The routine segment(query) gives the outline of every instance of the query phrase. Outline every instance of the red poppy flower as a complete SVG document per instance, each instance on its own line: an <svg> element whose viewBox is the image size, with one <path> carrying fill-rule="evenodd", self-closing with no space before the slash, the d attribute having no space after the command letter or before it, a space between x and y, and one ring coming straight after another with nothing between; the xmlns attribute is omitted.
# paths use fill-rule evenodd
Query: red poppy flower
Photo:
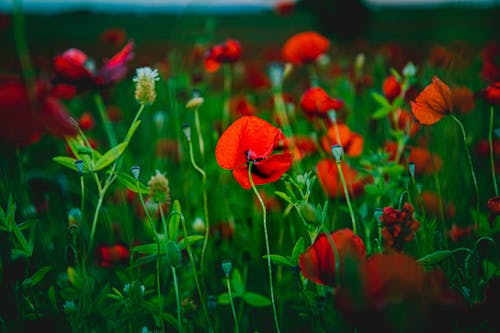
<svg viewBox="0 0 500 333"><path fill-rule="evenodd" d="M451 228L448 232L449 237L453 242L457 242L473 234L475 228L474 225L471 225L464 227L457 226L456 224L453 224Z"/></svg>
<svg viewBox="0 0 500 333"><path fill-rule="evenodd" d="M500 81L492 83L482 92L482 95L487 102L492 105L496 105L500 104Z"/></svg>
<svg viewBox="0 0 500 333"><path fill-rule="evenodd" d="M465 87L455 87L452 91L452 99L453 107L460 113L465 114L469 113L473 111L475 107L475 103L474 94L469 88Z"/></svg>
<svg viewBox="0 0 500 333"><path fill-rule="evenodd" d="M112 267L118 264L127 265L130 257L130 253L129 249L125 246L121 244L109 245L111 246L103 245L99 245L96 250L96 257L98 264L102 267Z"/></svg>
<svg viewBox="0 0 500 333"><path fill-rule="evenodd" d="M406 133L412 138L420 128L420 126L415 120L411 113L405 110L398 108L395 112L394 116L390 117L391 122L395 128Z"/></svg>
<svg viewBox="0 0 500 333"><path fill-rule="evenodd" d="M321 159L316 166L318 178L322 187L329 197L335 198L338 197L344 197L344 193L342 184L340 180L340 177L336 163L333 159ZM341 162L342 169L347 185L348 190L351 198L359 195L363 192L365 184L370 180L367 178L361 178L357 171L351 168L345 162Z"/></svg>
<svg viewBox="0 0 500 333"><path fill-rule="evenodd" d="M80 117L78 122L80 127L83 131L87 131L93 129L95 124L95 122L93 116L90 112L84 112Z"/></svg>
<svg viewBox="0 0 500 333"><path fill-rule="evenodd" d="M317 33L308 31L296 34L289 38L286 42L282 50L282 55L284 60L293 64L298 65L315 62L322 54L326 53L330 45L330 43L328 39Z"/></svg>
<svg viewBox="0 0 500 333"><path fill-rule="evenodd" d="M251 104L246 96L242 95L238 95L240 96L235 96L230 99L230 111L231 115L235 118L238 118L242 116L249 116L254 115L257 111L254 105Z"/></svg>
<svg viewBox="0 0 500 333"><path fill-rule="evenodd" d="M429 152L429 150L425 148L417 147L411 147L410 152L408 159L409 162L413 162L415 165L415 173L417 176L431 174L440 170L442 167L443 162L441 157L439 155Z"/></svg>
<svg viewBox="0 0 500 333"><path fill-rule="evenodd" d="M310 137L306 136L295 136L291 138L286 138L284 142L284 148L290 149L293 156L294 160L300 161L305 157L310 155L316 152L317 148L316 144Z"/></svg>
<svg viewBox="0 0 500 333"><path fill-rule="evenodd" d="M306 278L313 282L324 285L335 286L339 278L343 272L343 264L346 257L350 257L358 260L365 259L366 255L366 248L361 238L353 233L352 230L346 228L329 234L323 233L319 234L314 242L299 258L299 266L302 273ZM336 271L337 262L336 255L333 246L335 246L339 257L338 267L339 271Z"/></svg>
<svg viewBox="0 0 500 333"><path fill-rule="evenodd" d="M239 60L241 56L241 48L240 43L236 40L232 39L228 39L225 43L216 45L209 49L205 56L205 61L204 65L207 72L215 72L220 68L221 64L228 63L233 63Z"/></svg>
<svg viewBox="0 0 500 333"><path fill-rule="evenodd" d="M411 101L412 112L419 123L426 125L431 125L435 123L445 116L453 111L453 106L450 88L437 77L434 76L431 83L418 95L415 101Z"/></svg>
<svg viewBox="0 0 500 333"><path fill-rule="evenodd" d="M292 159L291 154L287 151L277 154L272 155L274 149L277 148L284 137L280 130L267 122L255 116L244 116L231 124L220 137L215 150L216 160L220 167L233 171L233 176L244 189L250 189L251 185L248 173L249 162L252 162L251 172L253 181L255 185L265 184L276 181L289 169L292 163Z"/></svg>
<svg viewBox="0 0 500 333"><path fill-rule="evenodd" d="M98 86L108 85L116 82L124 78L127 72L127 64L133 57L133 52L134 44L131 40L125 47L105 63L103 67L96 71L92 62L85 53L80 50L73 48L68 50L54 58L53 63L53 67L56 78L53 80L57 83L66 83L74 85L81 91Z"/></svg>
<svg viewBox="0 0 500 333"><path fill-rule="evenodd" d="M353 157L359 157L363 150L364 140L362 136L357 133L351 131L346 124L337 124L337 130L333 124L328 129L327 134L321 138L321 142L322 146L325 151L330 152L332 145L337 144L342 145L344 151L348 156Z"/></svg>
<svg viewBox="0 0 500 333"><path fill-rule="evenodd" d="M482 56L483 64L481 72L482 77L491 82L495 82L500 80L500 61L499 63L500 55L500 44L492 42L485 47L482 52Z"/></svg>
<svg viewBox="0 0 500 333"><path fill-rule="evenodd" d="M444 218L448 220L453 218L456 213L455 205L451 202L446 202L435 193L430 191L423 191L420 196L420 204L424 206L425 212L428 216L431 216L439 219L441 217L440 208L440 202L442 202L443 208Z"/></svg>
<svg viewBox="0 0 500 333"><path fill-rule="evenodd" d="M2 120L0 123L0 141L16 146L23 146L34 143L40 139L45 130L58 137L71 136L76 135L76 129L65 107L56 99L47 92L41 81L37 81L37 90L34 97L33 105L30 104L30 99L25 85L23 81L16 77L5 77L0 79L0 116Z"/></svg>
<svg viewBox="0 0 500 333"><path fill-rule="evenodd" d="M327 117L327 112L331 110L339 111L343 107L344 103L343 101L330 97L322 88L318 87L312 87L305 92L302 97L300 101L300 106L307 116L311 117L316 116L323 117Z"/></svg>
<svg viewBox="0 0 500 333"><path fill-rule="evenodd" d="M388 101L392 102L395 98L399 96L401 92L401 85L394 76L391 75L384 80L383 85L383 92Z"/></svg>

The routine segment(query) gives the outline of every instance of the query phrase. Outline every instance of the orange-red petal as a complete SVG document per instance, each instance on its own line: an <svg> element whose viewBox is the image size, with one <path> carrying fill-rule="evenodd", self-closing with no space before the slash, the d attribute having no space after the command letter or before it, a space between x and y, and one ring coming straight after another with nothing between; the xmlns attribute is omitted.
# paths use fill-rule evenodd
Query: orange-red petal
<svg viewBox="0 0 500 333"><path fill-rule="evenodd" d="M426 125L431 125L443 118L447 114L452 112L453 108L451 92L450 88L438 78L434 76L431 83L417 96L416 100L411 102L412 112L419 123Z"/></svg>

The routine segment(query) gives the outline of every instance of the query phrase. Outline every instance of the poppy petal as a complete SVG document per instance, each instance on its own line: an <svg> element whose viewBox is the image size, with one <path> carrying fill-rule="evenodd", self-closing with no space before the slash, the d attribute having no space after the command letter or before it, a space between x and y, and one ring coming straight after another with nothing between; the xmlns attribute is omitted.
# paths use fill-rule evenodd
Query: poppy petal
<svg viewBox="0 0 500 333"><path fill-rule="evenodd" d="M447 114L451 112L453 108L451 91L449 87L437 77L433 77L432 82L417 96L416 100L411 102L412 111L416 119L422 124L427 125L431 125L437 122Z"/></svg>
<svg viewBox="0 0 500 333"><path fill-rule="evenodd" d="M97 84L104 85L116 82L124 78L127 73L127 64L134 56L133 49L135 44L132 40L126 44L124 48L116 54L108 61L105 64L96 74L95 81Z"/></svg>

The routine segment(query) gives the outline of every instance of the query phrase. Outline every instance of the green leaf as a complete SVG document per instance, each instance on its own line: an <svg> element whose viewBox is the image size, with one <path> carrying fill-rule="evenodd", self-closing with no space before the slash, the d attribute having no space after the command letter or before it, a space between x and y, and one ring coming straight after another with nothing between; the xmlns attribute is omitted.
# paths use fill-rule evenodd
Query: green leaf
<svg viewBox="0 0 500 333"><path fill-rule="evenodd" d="M72 267L71 266L67 268L67 271L68 279L73 286L79 290L82 285L82 280L80 276L76 270Z"/></svg>
<svg viewBox="0 0 500 333"><path fill-rule="evenodd" d="M127 147L128 143L129 142L122 142L109 150L96 162L95 166L94 171L98 171L106 167L112 163L121 156Z"/></svg>
<svg viewBox="0 0 500 333"><path fill-rule="evenodd" d="M390 104L384 95L380 94L376 92L374 92L372 93L372 97L380 106L385 107L389 107L389 109L391 105Z"/></svg>
<svg viewBox="0 0 500 333"><path fill-rule="evenodd" d="M269 255L270 260L273 262L273 263L291 267L294 267L295 265L290 258L279 255ZM268 256L264 254L263 258L267 260Z"/></svg>
<svg viewBox="0 0 500 333"><path fill-rule="evenodd" d="M177 239L180 221L181 219L180 214L182 214L181 212L181 208L180 204L178 200L175 200L172 206L171 214L168 223L168 230L169 240L176 241Z"/></svg>
<svg viewBox="0 0 500 333"><path fill-rule="evenodd" d="M367 194L374 196L381 196L385 194L387 189L386 188L382 188L375 184L367 184L364 189Z"/></svg>
<svg viewBox="0 0 500 333"><path fill-rule="evenodd" d="M41 268L31 277L26 279L22 282L22 286L25 287L33 287L37 285L46 275L53 267L51 266L45 266Z"/></svg>
<svg viewBox="0 0 500 333"><path fill-rule="evenodd" d="M11 260L16 260L22 258L30 258L31 256L31 254L26 252L25 250L19 249L11 249L11 251L10 256Z"/></svg>
<svg viewBox="0 0 500 333"><path fill-rule="evenodd" d="M218 303L224 305L230 304L230 298L229 293L226 292L221 294L218 297Z"/></svg>
<svg viewBox="0 0 500 333"><path fill-rule="evenodd" d="M158 247L157 243L149 243L147 244L139 245L132 248L132 251L140 254L149 255L157 255L158 253ZM164 247L160 247L160 255L165 254L165 249Z"/></svg>
<svg viewBox="0 0 500 333"><path fill-rule="evenodd" d="M136 181L135 178L130 175L126 173L120 172L118 175L118 180L121 184L125 186L130 190L136 193L147 194L149 194L149 190L148 187L141 182Z"/></svg>
<svg viewBox="0 0 500 333"><path fill-rule="evenodd" d="M124 142L129 142L136 130L140 124L141 122L141 120L138 120L134 122L129 129L129 130L126 135Z"/></svg>
<svg viewBox="0 0 500 333"><path fill-rule="evenodd" d="M193 243L204 239L204 236L202 235L191 235L187 237L189 244L193 244ZM184 250L186 247L185 237L179 241L178 245L181 250Z"/></svg>
<svg viewBox="0 0 500 333"><path fill-rule="evenodd" d="M263 307L271 305L271 300L266 297L262 295L256 293L250 292L245 292L242 297L245 302L251 306L258 307Z"/></svg>
<svg viewBox="0 0 500 333"><path fill-rule="evenodd" d="M290 198L286 193L278 191L273 192L279 197L283 199L290 204L294 204Z"/></svg>
<svg viewBox="0 0 500 333"><path fill-rule="evenodd" d="M233 291L234 297L241 297L245 292L245 285L243 280L241 274L238 269L234 268L232 273L231 280L231 284Z"/></svg>
<svg viewBox="0 0 500 333"><path fill-rule="evenodd" d="M75 162L77 159L71 157L65 156L57 156L52 158L53 161L66 167L75 171L78 171L77 166L76 168ZM89 168L86 162L84 160L83 167L83 173L85 173L89 172Z"/></svg>
<svg viewBox="0 0 500 333"><path fill-rule="evenodd" d="M58 309L54 285L52 285L49 287L48 294L48 298L50 302L50 303L56 311Z"/></svg>
<svg viewBox="0 0 500 333"><path fill-rule="evenodd" d="M392 110L392 108L389 104L389 106L384 106L377 109L373 115L372 113L372 118L377 119L385 118Z"/></svg>
<svg viewBox="0 0 500 333"><path fill-rule="evenodd" d="M305 249L305 242L303 238L304 237L300 237L298 241L296 243L292 251L292 258L295 264L299 263L298 262L298 259L301 254L304 253Z"/></svg>
<svg viewBox="0 0 500 333"><path fill-rule="evenodd" d="M434 252L427 255L417 260L420 264L427 266L430 266L435 265L439 263L458 252L463 251L471 252L469 249L465 248L456 248L458 249L450 250L443 250Z"/></svg>

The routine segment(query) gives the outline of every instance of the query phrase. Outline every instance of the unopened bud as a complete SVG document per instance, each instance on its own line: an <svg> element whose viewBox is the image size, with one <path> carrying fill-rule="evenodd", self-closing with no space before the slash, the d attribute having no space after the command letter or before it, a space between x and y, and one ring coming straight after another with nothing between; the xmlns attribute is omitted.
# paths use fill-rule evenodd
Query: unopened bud
<svg viewBox="0 0 500 333"><path fill-rule="evenodd" d="M134 178L137 180L139 179L140 171L140 166L132 166L130 169L131 172Z"/></svg>
<svg viewBox="0 0 500 333"><path fill-rule="evenodd" d="M333 144L331 148L332 154L338 163L340 161L342 157L343 149L341 145L339 144L335 144L334 146Z"/></svg>
<svg viewBox="0 0 500 333"><path fill-rule="evenodd" d="M383 215L383 209L380 208L376 208L374 212L374 216L376 220L380 225L381 221L382 223L381 218Z"/></svg>
<svg viewBox="0 0 500 333"><path fill-rule="evenodd" d="M327 111L327 115L330 120L332 123L336 123L337 119L337 114L335 110L332 109Z"/></svg>
<svg viewBox="0 0 500 333"><path fill-rule="evenodd" d="M408 165L408 169L411 177L414 178L415 176L415 163L413 162L409 162Z"/></svg>
<svg viewBox="0 0 500 333"><path fill-rule="evenodd" d="M232 268L232 264L231 260L223 260L221 264L223 272L225 273L225 277L228 278L229 278Z"/></svg>
<svg viewBox="0 0 500 333"><path fill-rule="evenodd" d="M83 160L76 160L74 163L76 168L80 175L84 174L83 173L83 166L84 164Z"/></svg>
<svg viewBox="0 0 500 333"><path fill-rule="evenodd" d="M191 141L191 126L188 124L184 124L182 127L183 134L185 135L188 141Z"/></svg>
<svg viewBox="0 0 500 333"><path fill-rule="evenodd" d="M190 109L194 109L199 107L203 104L204 100L201 96L200 92L198 89L194 89L192 94L192 98L187 102L186 107L186 108Z"/></svg>
<svg viewBox="0 0 500 333"><path fill-rule="evenodd" d="M283 65L279 63L271 63L271 64L268 69L268 74L271 84L271 86L275 89L280 88L282 84L284 78L284 74L285 74Z"/></svg>

